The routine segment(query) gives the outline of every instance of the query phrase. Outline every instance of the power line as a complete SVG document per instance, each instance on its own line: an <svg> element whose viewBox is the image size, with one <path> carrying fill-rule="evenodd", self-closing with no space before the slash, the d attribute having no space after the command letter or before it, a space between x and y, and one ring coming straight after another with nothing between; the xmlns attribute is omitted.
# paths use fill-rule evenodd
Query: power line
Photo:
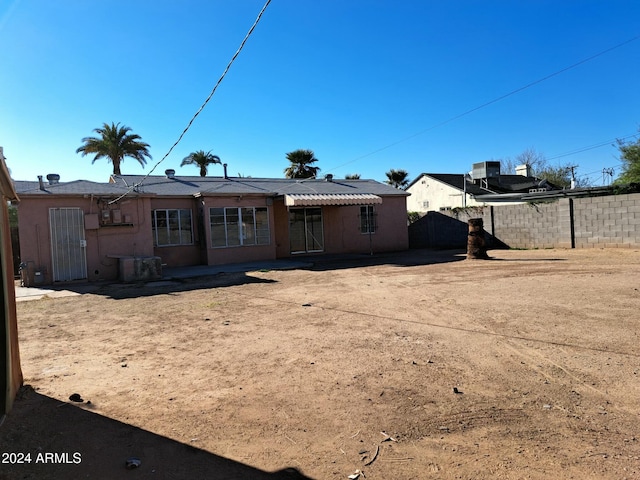
<svg viewBox="0 0 640 480"><path fill-rule="evenodd" d="M143 183L163 161L167 158L182 139L200 113L201 113L212 97L223 80L234 62L244 47L249 38L260 21L263 14L272 0L267 0L236 51L229 62L208 96L200 107L193 116L177 139L167 152L151 169L139 182L129 187L128 192L108 203L114 203L120 200L143 184Z"/></svg>
<svg viewBox="0 0 640 480"><path fill-rule="evenodd" d="M409 136L394 142L328 170L333 171L360 160L390 148L445 125L502 100L522 91L590 61L628 44L640 38L639 35L597 53L555 72L527 84L480 105L465 111L452 117Z"/></svg>
<svg viewBox="0 0 640 480"><path fill-rule="evenodd" d="M616 138L588 146L579 148L568 152L552 156L547 158L547 160L552 160L572 155L586 151L604 146L611 145L615 142L619 140L625 140L632 137L635 137L639 134L631 134L620 138Z"/></svg>

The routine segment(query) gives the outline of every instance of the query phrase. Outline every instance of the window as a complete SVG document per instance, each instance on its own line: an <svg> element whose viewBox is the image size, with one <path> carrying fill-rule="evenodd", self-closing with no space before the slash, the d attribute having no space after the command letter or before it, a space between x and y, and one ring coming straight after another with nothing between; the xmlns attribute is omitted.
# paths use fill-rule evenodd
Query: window
<svg viewBox="0 0 640 480"><path fill-rule="evenodd" d="M365 206L360 206L360 232L363 234L375 233L377 229L377 215L372 205Z"/></svg>
<svg viewBox="0 0 640 480"><path fill-rule="evenodd" d="M270 242L270 236L268 215L268 211L266 207L227 207L225 208L210 208L210 223L212 242L212 247L250 246L251 245L268 245Z"/></svg>
<svg viewBox="0 0 640 480"><path fill-rule="evenodd" d="M184 245L189 245L193 244L193 235L191 209L162 209L152 211L152 227L154 238L154 246Z"/></svg>

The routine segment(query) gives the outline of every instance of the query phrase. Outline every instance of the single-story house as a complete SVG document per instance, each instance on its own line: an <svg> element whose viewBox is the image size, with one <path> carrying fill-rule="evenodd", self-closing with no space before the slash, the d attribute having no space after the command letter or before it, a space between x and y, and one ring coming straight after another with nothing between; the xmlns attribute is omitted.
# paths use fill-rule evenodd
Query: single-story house
<svg viewBox="0 0 640 480"><path fill-rule="evenodd" d="M516 175L505 175L500 173L500 162L490 161L473 164L473 169L470 174L452 174L422 173L410 183L406 190L411 196L407 201L407 207L410 212L419 212L438 211L508 202L519 203L523 201L523 196L559 189L549 182L531 175L531 168L527 165L517 166Z"/></svg>
<svg viewBox="0 0 640 480"><path fill-rule="evenodd" d="M21 259L30 282L44 284L77 280L138 279L156 275L160 265L170 266L211 265L283 258L304 254L364 253L403 250L408 248L406 192L372 180L314 179L280 179L176 176L174 170L167 170L164 176L113 175L107 184L80 180L62 183L58 175L51 174L36 181L15 181L15 187L20 197L18 208Z"/></svg>

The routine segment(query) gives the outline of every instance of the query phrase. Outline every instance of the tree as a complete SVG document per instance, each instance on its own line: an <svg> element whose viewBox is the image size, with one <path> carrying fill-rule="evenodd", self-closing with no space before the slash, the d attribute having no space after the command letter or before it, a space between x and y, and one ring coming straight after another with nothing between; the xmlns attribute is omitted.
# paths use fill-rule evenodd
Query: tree
<svg viewBox="0 0 640 480"><path fill-rule="evenodd" d="M402 189L406 188L409 183L408 176L408 172L402 169L397 170L391 169L390 171L386 172L387 180L384 182L396 188Z"/></svg>
<svg viewBox="0 0 640 480"><path fill-rule="evenodd" d="M319 167L310 165L318 161L312 150L304 149L299 149L288 153L287 152L286 157L290 164L284 171L286 178L315 178L320 170Z"/></svg>
<svg viewBox="0 0 640 480"><path fill-rule="evenodd" d="M197 165L200 169L200 176L204 178L207 174L207 169L208 165L215 164L221 164L221 159L217 156L210 153L212 152L206 152L202 150L198 150L200 151L193 152L183 159L180 166L182 167L186 165Z"/></svg>
<svg viewBox="0 0 640 480"><path fill-rule="evenodd" d="M518 155L513 160L509 158L500 160L501 164L501 175L516 174L516 167L520 165L529 165L532 176L546 180L555 186L561 188L570 188L572 183L572 178L574 179L576 187L583 187L588 186L589 182L586 178L580 179L574 177L574 172L577 166L569 163L565 164L550 165L543 154L530 147Z"/></svg>
<svg viewBox="0 0 640 480"><path fill-rule="evenodd" d="M546 180L557 187L564 189L571 187L572 173L573 166L568 164L563 166L554 166L546 165L538 170L534 170L534 176Z"/></svg>
<svg viewBox="0 0 640 480"><path fill-rule="evenodd" d="M151 158L148 149L149 145L141 141L140 135L130 133L131 129L125 126L120 127L120 123L115 124L113 121L111 125L104 123L102 127L93 130L101 136L97 137L86 137L82 139L83 145L76 150L76 153L81 153L83 157L88 154L95 154L92 163L101 158L107 158L113 165L113 175L121 175L120 165L126 156L136 159L143 167L146 163L145 157Z"/></svg>
<svg viewBox="0 0 640 480"><path fill-rule="evenodd" d="M623 163L622 171L614 183L618 185L634 183L640 183L640 138L634 142L625 142L622 140L618 140L618 147L621 154L620 158Z"/></svg>
<svg viewBox="0 0 640 480"><path fill-rule="evenodd" d="M361 177L361 175L357 173L353 173L355 174L347 174L345 175L345 179L360 179Z"/></svg>
<svg viewBox="0 0 640 480"><path fill-rule="evenodd" d="M547 161L545 157L542 153L536 151L534 147L529 147L512 159L508 157L500 160L501 166L501 174L503 175L516 174L516 167L525 164L531 167L532 172L543 169L547 166Z"/></svg>

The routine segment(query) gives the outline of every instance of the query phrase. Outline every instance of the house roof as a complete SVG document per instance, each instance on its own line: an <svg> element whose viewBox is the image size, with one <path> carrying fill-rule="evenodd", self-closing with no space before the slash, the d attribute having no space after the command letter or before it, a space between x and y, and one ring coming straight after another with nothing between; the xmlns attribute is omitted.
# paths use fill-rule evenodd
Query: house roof
<svg viewBox="0 0 640 480"><path fill-rule="evenodd" d="M475 183L471 180L467 179L466 186L466 190L468 194L475 196L495 194L522 193L529 193L530 189L551 187L553 190L558 188L544 180L534 177L519 175L501 175L497 177L490 177L486 179L486 183L481 182ZM460 174L442 174L422 173L406 188L408 189L424 176L428 176L446 184L461 191L465 188L463 183L464 175Z"/></svg>
<svg viewBox="0 0 640 480"><path fill-rule="evenodd" d="M131 186L139 184L135 191L142 193L151 193L161 196L187 196L196 195L200 196L221 195L256 194L274 196L290 194L368 194L382 196L409 196L407 192L373 180L349 180L335 179L331 181L320 179L282 179L231 177L227 178L221 177L175 176L171 178L164 176L145 176L125 175L114 177L112 181L125 186Z"/></svg>
<svg viewBox="0 0 640 480"><path fill-rule="evenodd" d="M45 180L41 189L39 181L14 181L15 191L23 195L121 195L128 192L140 195L165 196L182 196L253 195L271 196L292 195L307 195L311 194L330 195L409 196L407 192L373 180L347 180L337 179L330 181L319 179L282 179L222 177L176 176L171 178L164 176L123 175L111 177L111 182L101 183L84 180L79 180L51 184Z"/></svg>
<svg viewBox="0 0 640 480"><path fill-rule="evenodd" d="M75 181L50 184L46 181L43 182L43 186L41 189L39 181L14 181L15 190L21 195L92 195L120 195L127 192L127 188L119 185L108 183L101 183L84 180L75 180Z"/></svg>

